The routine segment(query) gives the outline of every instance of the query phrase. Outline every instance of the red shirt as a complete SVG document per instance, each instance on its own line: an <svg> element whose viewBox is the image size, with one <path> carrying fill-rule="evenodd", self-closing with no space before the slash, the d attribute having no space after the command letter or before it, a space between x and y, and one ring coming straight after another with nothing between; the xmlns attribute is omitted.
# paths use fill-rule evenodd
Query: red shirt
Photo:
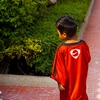
<svg viewBox="0 0 100 100"><path fill-rule="evenodd" d="M88 46L85 41L81 40L79 42L73 43L63 43L59 46L58 47L56 51L56 52L53 65L52 69L52 73L50 77L57 81L57 82L61 84L67 89L66 92L66 96L67 96L65 100L79 100L77 99L80 98L84 98L84 97L86 94L86 83L88 68L88 63L89 63L91 58L90 55L89 49ZM87 99L79 99L80 100L89 100Z"/></svg>

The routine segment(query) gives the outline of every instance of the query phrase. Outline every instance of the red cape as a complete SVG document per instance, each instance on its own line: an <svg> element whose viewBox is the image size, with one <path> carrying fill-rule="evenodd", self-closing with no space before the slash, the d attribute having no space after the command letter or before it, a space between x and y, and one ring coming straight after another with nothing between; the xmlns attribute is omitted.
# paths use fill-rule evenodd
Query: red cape
<svg viewBox="0 0 100 100"><path fill-rule="evenodd" d="M86 83L88 68L88 63L89 63L91 58L90 55L89 49L87 43L82 40L79 41L81 42L66 44L68 43L63 43L59 46L58 47L56 51L56 52L53 65L52 69L52 73L50 77L57 81L57 82L61 84L65 87L65 91L60 91L60 100L88 100L86 92Z"/></svg>

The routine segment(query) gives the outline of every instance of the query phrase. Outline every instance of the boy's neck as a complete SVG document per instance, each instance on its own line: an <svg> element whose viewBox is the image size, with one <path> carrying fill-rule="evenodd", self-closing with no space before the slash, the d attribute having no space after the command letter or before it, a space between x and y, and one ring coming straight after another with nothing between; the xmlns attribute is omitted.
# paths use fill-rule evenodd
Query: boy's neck
<svg viewBox="0 0 100 100"><path fill-rule="evenodd" d="M79 42L79 40L75 37L77 36L74 36L70 38L65 41L65 43L72 43Z"/></svg>

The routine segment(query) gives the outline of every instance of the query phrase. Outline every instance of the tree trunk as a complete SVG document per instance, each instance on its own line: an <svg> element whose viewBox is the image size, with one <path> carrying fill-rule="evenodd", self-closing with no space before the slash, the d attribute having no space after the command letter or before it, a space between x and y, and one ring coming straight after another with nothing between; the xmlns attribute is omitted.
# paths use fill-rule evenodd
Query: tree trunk
<svg viewBox="0 0 100 100"><path fill-rule="evenodd" d="M24 75L26 75L26 74L20 67L20 57L21 56L17 57L18 62L17 60L17 66L20 72Z"/></svg>
<svg viewBox="0 0 100 100"><path fill-rule="evenodd" d="M1 74L8 74L9 70L10 62L10 58L7 56L5 56L3 60L1 62L1 67L0 65L1 69Z"/></svg>

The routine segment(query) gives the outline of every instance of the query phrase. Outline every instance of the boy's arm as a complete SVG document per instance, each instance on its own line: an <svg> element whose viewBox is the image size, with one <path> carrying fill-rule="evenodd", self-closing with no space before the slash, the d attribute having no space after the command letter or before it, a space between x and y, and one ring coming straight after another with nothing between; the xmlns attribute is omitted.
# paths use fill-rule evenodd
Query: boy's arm
<svg viewBox="0 0 100 100"><path fill-rule="evenodd" d="M65 64L65 62L62 50L61 49L57 49L55 56L53 65L52 69L52 73L50 77L57 81L58 83L65 87L66 87L67 80L68 76L67 78L67 72Z"/></svg>
<svg viewBox="0 0 100 100"><path fill-rule="evenodd" d="M64 89L66 88L62 85L58 83L58 87L60 91L66 90Z"/></svg>

